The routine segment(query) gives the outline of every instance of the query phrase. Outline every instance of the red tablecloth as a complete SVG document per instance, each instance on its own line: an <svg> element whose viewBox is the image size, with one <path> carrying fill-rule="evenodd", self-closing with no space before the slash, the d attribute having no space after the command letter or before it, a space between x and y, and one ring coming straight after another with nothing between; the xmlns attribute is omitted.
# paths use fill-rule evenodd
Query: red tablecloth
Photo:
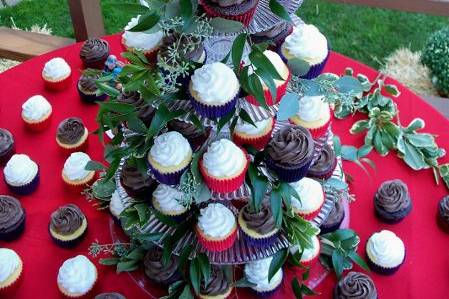
<svg viewBox="0 0 449 299"><path fill-rule="evenodd" d="M64 260L79 254L87 254L88 247L96 238L102 243L111 242L108 213L95 210L82 196L65 192L61 177L61 171L66 157L60 153L55 141L55 134L58 123L65 118L73 116L81 117L90 131L95 129L96 106L83 104L77 95L76 83L81 65L78 54L81 45L77 44L30 60L0 75L0 127L9 129L15 137L17 153L26 153L39 164L41 171L41 185L34 194L20 198L27 214L25 233L15 242L0 242L0 247L8 247L17 251L24 261L23 281L13 297L20 298L61 298L56 282L57 272ZM437 201L448 192L443 186L436 186L431 171L414 172L393 154L383 158L372 152L369 157L376 163L378 170L369 177L353 163L344 163L344 169L356 179L350 188L357 200L351 206L351 227L358 232L362 240L360 250L363 255L366 241L373 232L385 229L393 230L405 243L407 254L406 262L394 276L384 277L372 273L380 298L449 298L449 236L440 231L435 221ZM48 234L47 227L51 212L59 206L68 203L77 203L88 217L89 229L86 239L74 250L61 249L53 244ZM379 184L386 179L400 178L408 184L413 202L413 212L399 224L389 225L378 222L375 217L372 198ZM415 117L422 117L426 122L426 131L439 135L437 141L441 147L449 149L449 122L430 106L404 87L399 87L403 95L397 100L401 122L405 125ZM42 133L29 133L25 129L20 116L22 103L34 94L43 94L53 106L52 126ZM65 58L72 67L74 78L72 86L67 91L52 93L44 90L40 75L45 61L58 56ZM130 298L140 298L145 296L144 292L136 285L126 273L117 275L112 268L99 265L98 291L118 291ZM356 72L363 72L373 79L378 74L368 67L336 53L331 54L326 70L341 74L346 66L352 66ZM351 136L348 131L355 119L349 118L343 121L335 121L334 132L341 137L343 144L362 145L362 136ZM322 298L330 298L335 281L334 275L330 275L318 288ZM96 136L90 136L89 155L95 160L101 159L103 151ZM112 52L118 56L121 50L118 37L107 37L111 44ZM0 194L8 193L0 171Z"/></svg>

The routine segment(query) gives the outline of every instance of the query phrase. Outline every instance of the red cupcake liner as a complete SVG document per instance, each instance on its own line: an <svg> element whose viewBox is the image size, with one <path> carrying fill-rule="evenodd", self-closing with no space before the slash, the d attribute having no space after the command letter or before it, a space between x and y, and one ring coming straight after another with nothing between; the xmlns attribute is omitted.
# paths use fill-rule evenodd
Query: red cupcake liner
<svg viewBox="0 0 449 299"><path fill-rule="evenodd" d="M300 261L301 265L305 267L310 267L314 265L318 260L320 255L320 249L321 245L318 243L319 248L317 253L312 259L306 260L303 261L303 260Z"/></svg>
<svg viewBox="0 0 449 299"><path fill-rule="evenodd" d="M323 190L323 200L320 205L317 209L309 213L297 212L297 214L305 219L305 220L310 221L314 219L319 213L324 203L325 199L325 194Z"/></svg>
<svg viewBox="0 0 449 299"><path fill-rule="evenodd" d="M271 106L279 103L284 95L286 94L288 83L290 82L291 78L291 72L289 72L287 79L283 84L277 87L276 98L273 102L273 98L269 89L264 89L264 95L265 101L268 106ZM245 97L246 101L255 106L260 106L259 102L257 100L253 95L249 95Z"/></svg>
<svg viewBox="0 0 449 299"><path fill-rule="evenodd" d="M237 238L237 227L235 227L233 232L226 238L221 240L211 240L207 239L199 229L200 228L196 228L196 235L198 239L198 240L203 247L209 251L214 252L221 252L226 250L232 247L235 242Z"/></svg>
<svg viewBox="0 0 449 299"><path fill-rule="evenodd" d="M143 53L150 63L156 63L157 61L157 55L159 51L159 47L156 48L152 50L148 50L142 51ZM135 52L135 49L131 47L129 47L124 43L124 39L122 37L121 41L121 45L123 50L129 52ZM127 60L126 60L126 61L130 62Z"/></svg>
<svg viewBox="0 0 449 299"><path fill-rule="evenodd" d="M245 154L247 158L247 162L243 171L239 175L232 178L227 178L221 179L215 178L209 175L203 165L203 161L202 157L199 163L199 168L205 182L208 187L212 191L220 193L229 193L234 191L240 188L244 182L246 173L249 166L249 157Z"/></svg>
<svg viewBox="0 0 449 299"><path fill-rule="evenodd" d="M257 2L254 6L254 7L243 13L238 15L224 15L215 10L214 8L208 5L207 1L201 0L199 1L203 8L207 16L211 18L220 17L225 19L232 20L240 22L246 27L249 25L253 18L255 12L258 5L258 0Z"/></svg>
<svg viewBox="0 0 449 299"><path fill-rule="evenodd" d="M26 129L35 132L39 132L43 131L50 126L51 122L52 114L51 112L50 114L47 118L42 121L38 122L29 122L24 119L24 121Z"/></svg>
<svg viewBox="0 0 449 299"><path fill-rule="evenodd" d="M238 145L240 146L245 145L251 145L257 149L258 150L262 150L268 143L271 138L271 135L274 128L274 122L273 125L269 132L262 136L256 137L252 137L246 138L234 132L232 136L232 140Z"/></svg>
<svg viewBox="0 0 449 299"><path fill-rule="evenodd" d="M72 79L72 73L70 73L68 77L60 81L49 81L44 78L43 79L45 88L50 91L61 91L69 87L71 83Z"/></svg>
<svg viewBox="0 0 449 299"><path fill-rule="evenodd" d="M324 124L321 126L317 128L307 128L309 131L311 135L314 140L321 138L327 134L325 133L327 133L332 121L332 116L333 114L331 110L330 112L330 117L328 121ZM294 125L297 125L293 120L289 119L289 122Z"/></svg>
<svg viewBox="0 0 449 299"><path fill-rule="evenodd" d="M90 185L95 182L95 181L97 177L97 173L95 171L95 173L91 179L82 184L71 184L68 182L64 180L63 180L65 184L67 190L71 192L77 193L81 193L87 186L88 185Z"/></svg>
<svg viewBox="0 0 449 299"><path fill-rule="evenodd" d="M59 146L63 153L66 154L70 154L76 152L86 152L88 147L88 142L89 138L85 138L87 139L82 143L79 145L75 147L70 148L66 148L61 146Z"/></svg>

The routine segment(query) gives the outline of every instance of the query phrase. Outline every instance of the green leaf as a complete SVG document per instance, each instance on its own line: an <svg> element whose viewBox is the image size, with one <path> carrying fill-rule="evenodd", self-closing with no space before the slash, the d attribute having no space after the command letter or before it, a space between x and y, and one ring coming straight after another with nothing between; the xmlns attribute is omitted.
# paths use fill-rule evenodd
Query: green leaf
<svg viewBox="0 0 449 299"><path fill-rule="evenodd" d="M200 289L201 277L201 271L198 259L196 259L196 258L192 260L190 265L189 274L190 280L195 292L195 294L199 294Z"/></svg>
<svg viewBox="0 0 449 299"><path fill-rule="evenodd" d="M369 271L369 268L365 261L354 251L350 251L348 255L350 259L364 269L364 270Z"/></svg>
<svg viewBox="0 0 449 299"><path fill-rule="evenodd" d="M127 123L129 129L132 131L139 133L144 134L147 132L147 128L141 119L140 119L136 117L133 117L129 119Z"/></svg>
<svg viewBox="0 0 449 299"><path fill-rule="evenodd" d="M341 155L342 159L350 161L354 161L357 160L358 155L358 151L356 147L352 146L343 145L341 148Z"/></svg>
<svg viewBox="0 0 449 299"><path fill-rule="evenodd" d="M414 133L416 134L409 134L405 135L405 137L410 144L418 148L425 147L430 147L434 145L434 137L432 136L433 135L421 133L423 134L418 134Z"/></svg>
<svg viewBox="0 0 449 299"><path fill-rule="evenodd" d="M321 294L317 292L316 292L308 287L307 285L303 284L302 283L301 289L302 293L307 296L316 296Z"/></svg>
<svg viewBox="0 0 449 299"><path fill-rule="evenodd" d="M106 111L108 111L116 113L120 113L124 114L131 113L135 111L135 107L132 105L124 103L112 102L102 102L104 103L100 103L100 107Z"/></svg>
<svg viewBox="0 0 449 299"><path fill-rule="evenodd" d="M249 55L249 58L251 62L257 69L261 69L265 71L270 74L273 79L280 80L285 80L278 72L274 66L271 62L265 55L264 53L260 51L255 48L253 48L253 49Z"/></svg>
<svg viewBox="0 0 449 299"><path fill-rule="evenodd" d="M248 174L251 184L251 195L253 203L254 208L258 211L259 211L264 198L267 191L268 185L268 179L264 176L259 174L257 169L252 162L249 166L248 169Z"/></svg>
<svg viewBox="0 0 449 299"><path fill-rule="evenodd" d="M297 278L295 277L294 277L291 283L291 286L296 299L301 299L303 298L302 289L301 291L301 286Z"/></svg>
<svg viewBox="0 0 449 299"><path fill-rule="evenodd" d="M196 115L192 113L192 114L189 115L189 119L196 127L202 131L204 131L205 130L203 125L199 119Z"/></svg>
<svg viewBox="0 0 449 299"><path fill-rule="evenodd" d="M328 185L338 190L346 190L348 189L348 185L344 182L341 180L334 178L331 177L331 178L326 181L326 185Z"/></svg>
<svg viewBox="0 0 449 299"><path fill-rule="evenodd" d="M139 247L134 249L126 255L126 258L131 260L138 261L142 260L145 254L145 251L141 248Z"/></svg>
<svg viewBox="0 0 449 299"><path fill-rule="evenodd" d="M112 3L113 8L123 13L127 13L133 15L139 15L147 13L149 9L143 5L130 3Z"/></svg>
<svg viewBox="0 0 449 299"><path fill-rule="evenodd" d="M157 13L153 12L150 12L145 15L141 16L137 25L127 31L134 32L141 32L149 30L159 23L160 17Z"/></svg>
<svg viewBox="0 0 449 299"><path fill-rule="evenodd" d="M272 261L271 261L268 273L268 282L271 282L271 280L282 267L284 264L288 256L288 249L281 249L280 251L276 252L276 254L272 256Z"/></svg>
<svg viewBox="0 0 449 299"><path fill-rule="evenodd" d="M264 95L263 87L257 74L254 73L249 76L248 81L248 85L250 92L255 98L260 105L266 109L268 109Z"/></svg>
<svg viewBox="0 0 449 299"><path fill-rule="evenodd" d="M344 257L336 250L334 250L332 254L332 265L338 279L340 279L343 272Z"/></svg>
<svg viewBox="0 0 449 299"><path fill-rule="evenodd" d="M248 123L255 127L257 127L256 125L249 115L246 111L247 110L241 109L239 115L239 116L243 121Z"/></svg>
<svg viewBox="0 0 449 299"><path fill-rule="evenodd" d="M358 149L357 154L357 158L359 159L366 156L367 155L373 150L373 146L371 145L366 145L366 144L364 145Z"/></svg>
<svg viewBox="0 0 449 299"><path fill-rule="evenodd" d="M369 128L369 120L360 120L353 124L353 125L350 130L350 133L353 134L357 134L362 132Z"/></svg>
<svg viewBox="0 0 449 299"><path fill-rule="evenodd" d="M333 143L334 151L337 156L340 156L341 154L341 143L340 139L338 135L334 135L333 138Z"/></svg>
<svg viewBox="0 0 449 299"><path fill-rule="evenodd" d="M100 171L105 169L105 166L101 163L96 161L90 160L86 165L84 169L88 171Z"/></svg>
<svg viewBox="0 0 449 299"><path fill-rule="evenodd" d="M401 93L397 87L396 85L389 84L385 84L387 85L384 85L385 91L389 94L394 97L399 97Z"/></svg>
<svg viewBox="0 0 449 299"><path fill-rule="evenodd" d="M232 118L235 114L236 110L234 107L230 112L221 118L219 119L217 127L217 135L221 130Z"/></svg>
<svg viewBox="0 0 449 299"><path fill-rule="evenodd" d="M184 29L188 27L190 25L193 14L193 8L192 4L190 0L179 0L181 16L182 16L184 23Z"/></svg>
<svg viewBox="0 0 449 299"><path fill-rule="evenodd" d="M193 245L189 244L182 249L178 260L178 266L180 270L181 273L184 273L189 257L190 256L193 249Z"/></svg>
<svg viewBox="0 0 449 299"><path fill-rule="evenodd" d="M117 273L126 272L130 272L135 270L138 269L139 264L138 261L133 260L129 261L119 262L117 265Z"/></svg>
<svg viewBox="0 0 449 299"><path fill-rule="evenodd" d="M240 33L235 39L232 46L231 55L235 74L239 74L240 72L240 66L242 59L244 48L247 38L247 33Z"/></svg>
<svg viewBox="0 0 449 299"><path fill-rule="evenodd" d="M274 219L275 219L276 227L280 228L282 224L282 199L279 190L273 189L271 193L270 200L270 206Z"/></svg>
<svg viewBox="0 0 449 299"><path fill-rule="evenodd" d="M309 63L304 60L297 58L293 58L288 60L288 63L287 63L290 70L293 74L298 76L301 77L307 74L311 67Z"/></svg>
<svg viewBox="0 0 449 299"><path fill-rule="evenodd" d="M237 21L229 20L220 17L216 17L216 18L211 19L209 23L216 31L224 33L232 33L241 31L244 27L242 23Z"/></svg>
<svg viewBox="0 0 449 299"><path fill-rule="evenodd" d="M189 286L190 285L186 285L183 290L179 297L179 299L194 299L194 297Z"/></svg>
<svg viewBox="0 0 449 299"><path fill-rule="evenodd" d="M375 132L373 141L374 147L378 153L382 156L384 156L388 154L388 150L386 146L384 144L382 139L381 130L380 132L379 130Z"/></svg>
<svg viewBox="0 0 449 299"><path fill-rule="evenodd" d="M201 253L197 255L197 257L202 275L206 288L210 280L211 274L211 265L208 258L205 253Z"/></svg>
<svg viewBox="0 0 449 299"><path fill-rule="evenodd" d="M359 81L353 77L351 76L344 76L339 79L335 81L334 86L338 92L346 94L358 94L363 92L363 87Z"/></svg>
<svg viewBox="0 0 449 299"><path fill-rule="evenodd" d="M271 74L266 71L266 70L259 68L258 68L254 71L268 88L270 92L272 99L276 99L277 97L277 88L273 78L272 78Z"/></svg>
<svg viewBox="0 0 449 299"><path fill-rule="evenodd" d="M118 258L101 258L99 261L100 264L103 265L109 266L113 265L117 265L119 263L120 259Z"/></svg>
<svg viewBox="0 0 449 299"><path fill-rule="evenodd" d="M417 130L421 129L425 127L425 121L420 118L415 118L415 119L411 121L409 125L405 128L405 132L408 133L410 133Z"/></svg>
<svg viewBox="0 0 449 299"><path fill-rule="evenodd" d="M120 93L118 90L105 83L104 83L97 81L95 82L96 86L102 94L106 94L112 97L117 97Z"/></svg>
<svg viewBox="0 0 449 299"><path fill-rule="evenodd" d="M149 219L151 215L151 211L147 203L141 203L139 204L134 205L134 207L136 210L138 214L141 225L142 225L146 224Z"/></svg>
<svg viewBox="0 0 449 299"><path fill-rule="evenodd" d="M249 280L245 277L242 278L234 283L234 287L237 288L247 288L256 286L256 285L248 281Z"/></svg>
<svg viewBox="0 0 449 299"><path fill-rule="evenodd" d="M277 116L277 120L282 121L288 120L289 118L293 116L298 112L299 108L299 106L298 95L293 93L286 93L282 98L280 103L278 112Z"/></svg>
<svg viewBox="0 0 449 299"><path fill-rule="evenodd" d="M292 22L292 20L290 16L286 10L283 5L281 5L278 1L274 0L270 0L269 3L270 10L276 15L287 21Z"/></svg>
<svg viewBox="0 0 449 299"><path fill-rule="evenodd" d="M404 142L404 154L403 158L407 165L409 165L412 169L417 170L418 170L422 169L426 167L426 164L424 160L423 154L419 151L413 146L407 142Z"/></svg>

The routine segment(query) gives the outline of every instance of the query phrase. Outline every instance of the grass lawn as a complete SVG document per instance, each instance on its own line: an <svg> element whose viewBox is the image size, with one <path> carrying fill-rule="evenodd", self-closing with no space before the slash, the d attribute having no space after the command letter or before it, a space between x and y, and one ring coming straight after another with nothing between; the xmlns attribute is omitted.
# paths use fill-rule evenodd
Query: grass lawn
<svg viewBox="0 0 449 299"><path fill-rule="evenodd" d="M429 16L422 14L408 13L341 4L329 3L323 0L305 0L302 7L301 16L308 23L312 23L318 26L328 37L334 50L361 61L376 68L380 67L384 58L397 48L405 46L415 50L421 49L430 33L445 26L449 26L449 18ZM40 0L26 0L15 7L0 10L0 26L12 26L11 17L19 28L28 28L35 24L43 26L45 24L52 29L55 35L73 37L73 31L66 1L62 0L44 0L45 4ZM112 4L125 2L134 3L138 0L101 0L107 33L119 32L127 22L131 16L124 13L114 8Z"/></svg>

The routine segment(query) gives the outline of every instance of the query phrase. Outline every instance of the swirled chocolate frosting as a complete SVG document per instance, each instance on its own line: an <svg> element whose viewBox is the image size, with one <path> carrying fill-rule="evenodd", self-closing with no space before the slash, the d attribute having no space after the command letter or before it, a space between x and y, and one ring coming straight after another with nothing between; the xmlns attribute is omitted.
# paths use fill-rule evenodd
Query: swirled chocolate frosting
<svg viewBox="0 0 449 299"><path fill-rule="evenodd" d="M246 0L212 0L210 1L217 4L221 7L227 7L231 6L238 5L244 2Z"/></svg>
<svg viewBox="0 0 449 299"><path fill-rule="evenodd" d="M66 144L75 144L80 141L85 132L85 127L81 119L77 118L67 118L60 123L57 129L57 137L60 142Z"/></svg>
<svg viewBox="0 0 449 299"><path fill-rule="evenodd" d="M344 217L344 208L340 201L336 201L334 206L329 215L326 219L324 223L321 225L326 226L331 226L336 225L336 224L341 222Z"/></svg>
<svg viewBox="0 0 449 299"><path fill-rule="evenodd" d="M94 93L97 91L97 87L95 83L95 82L97 79L97 77L82 75L79 80L78 85L81 91L89 92L90 93Z"/></svg>
<svg viewBox="0 0 449 299"><path fill-rule="evenodd" d="M180 36L179 33L172 33L172 34L165 36L162 41L162 44L159 51L159 55L166 61L168 65L172 65L169 58L170 53L174 51L172 49L175 42L179 41L179 54L183 60L196 62L200 62L202 55L203 57L204 47L201 42L200 44L198 39L194 37L188 37L184 35Z"/></svg>
<svg viewBox="0 0 449 299"><path fill-rule="evenodd" d="M273 161L286 166L294 166L301 165L308 161L312 158L314 147L314 142L308 130L302 127L289 125L283 128L275 134L266 147L266 152Z"/></svg>
<svg viewBox="0 0 449 299"><path fill-rule="evenodd" d="M270 209L266 205L262 205L259 212L254 213L250 212L247 205L242 211L242 218L246 224L248 228L260 234L264 235L269 233L273 231L276 227L274 218Z"/></svg>
<svg viewBox="0 0 449 299"><path fill-rule="evenodd" d="M370 277L362 273L358 272L350 272L338 282L334 290L334 299L348 299L346 298L355 299L377 299L377 291L375 287L374 283Z"/></svg>
<svg viewBox="0 0 449 299"><path fill-rule="evenodd" d="M375 205L377 209L383 210L387 212L393 213L399 211L404 210L408 208L410 204L410 199L408 189L406 185L400 180L396 179L397 180L386 181L382 183L375 195Z"/></svg>
<svg viewBox="0 0 449 299"><path fill-rule="evenodd" d="M323 147L323 148L319 156L309 170L308 173L312 175L320 175L329 171L330 171L331 167L333 167L334 163L336 163L336 157L332 147L327 144Z"/></svg>
<svg viewBox="0 0 449 299"><path fill-rule="evenodd" d="M130 196L139 196L150 195L152 188L156 186L156 181L151 177L147 174L143 174L138 170L136 166L132 165L127 161L124 165L120 177L120 181L122 185Z"/></svg>
<svg viewBox="0 0 449 299"><path fill-rule="evenodd" d="M186 138L189 140L192 139L196 138L205 134L205 131L198 128L194 125L193 124L178 120L174 119L175 120L171 120L168 124L168 129L172 131L176 131L180 133Z"/></svg>
<svg viewBox="0 0 449 299"><path fill-rule="evenodd" d="M275 37L283 31L287 29L289 24L288 22L282 22L278 24L277 24L274 26L265 31L257 32L252 35L256 36L261 37L273 38Z"/></svg>
<svg viewBox="0 0 449 299"><path fill-rule="evenodd" d="M133 91L128 92L126 91L122 91L117 98L117 102L133 105L137 110L137 114L140 119L148 126L149 126L155 113L155 108L149 104L144 101L139 92Z"/></svg>
<svg viewBox="0 0 449 299"><path fill-rule="evenodd" d="M4 129L0 129L0 155L6 154L7 153L13 148L14 144L14 140L12 135L8 130Z"/></svg>
<svg viewBox="0 0 449 299"><path fill-rule="evenodd" d="M213 296L222 295L226 293L229 289L230 285L222 269L216 266L212 266L211 271L211 276L209 282L206 287L203 279L202 281L200 289L200 293L204 295Z"/></svg>
<svg viewBox="0 0 449 299"><path fill-rule="evenodd" d="M110 51L109 45L107 41L97 38L91 38L86 41L82 47L80 51L80 57L87 65L101 61L105 60L108 58Z"/></svg>
<svg viewBox="0 0 449 299"><path fill-rule="evenodd" d="M439 205L438 212L439 210L439 215L445 222L449 224L449 196L445 196L440 200Z"/></svg>
<svg viewBox="0 0 449 299"><path fill-rule="evenodd" d="M79 207L73 204L67 204L67 205L60 207L55 211L51 215L50 228L54 231L60 234L65 235L69 235L73 233L80 228L82 224L85 217Z"/></svg>
<svg viewBox="0 0 449 299"><path fill-rule="evenodd" d="M15 198L10 196L4 195L0 195L0 233L7 233L13 231L20 226L23 221L25 217L25 213L19 201Z"/></svg>
<svg viewBox="0 0 449 299"><path fill-rule="evenodd" d="M103 293L96 296L95 295L95 299L126 299L126 297L118 293Z"/></svg>
<svg viewBox="0 0 449 299"><path fill-rule="evenodd" d="M176 257L172 255L170 259L167 264L164 264L163 259L162 261L163 251L158 246L149 250L146 254L143 261L144 267L144 271L147 277L152 280L158 283L165 283L169 282L172 277L177 274L178 264Z"/></svg>

